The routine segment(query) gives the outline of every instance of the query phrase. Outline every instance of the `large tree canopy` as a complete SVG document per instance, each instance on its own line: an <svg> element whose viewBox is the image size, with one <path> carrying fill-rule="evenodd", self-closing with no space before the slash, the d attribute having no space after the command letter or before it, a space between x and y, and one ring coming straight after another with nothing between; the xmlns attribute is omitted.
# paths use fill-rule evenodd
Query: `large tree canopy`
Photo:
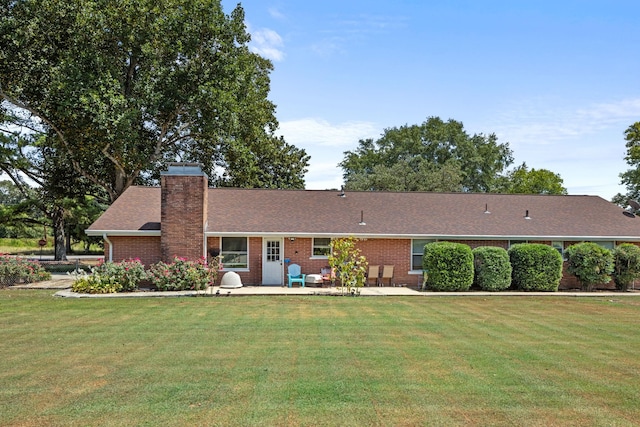
<svg viewBox="0 0 640 427"><path fill-rule="evenodd" d="M546 169L537 169L533 168L529 169L525 162L508 173L504 180L503 188L498 189L499 192L520 194L538 194L561 195L567 195L567 190L563 185L563 181L560 175Z"/></svg>
<svg viewBox="0 0 640 427"><path fill-rule="evenodd" d="M0 85L1 113L6 116L4 131L28 130L46 135L79 175L102 188L112 202L133 182L154 176L166 162L178 160L201 162L215 184L260 187L302 187L309 158L303 150L295 148L273 134L278 125L274 114L275 106L267 99L272 63L247 49L250 37L245 28L243 9L238 5L229 16L224 14L219 0L0 0Z"/></svg>
<svg viewBox="0 0 640 427"><path fill-rule="evenodd" d="M386 129L381 137L375 141L371 139L361 140L356 150L345 152L345 159L340 163L347 188L372 189L448 191L489 192L498 189L500 174L513 162L512 153L507 143L499 144L494 133L487 136L480 134L468 135L465 131L462 123L454 120L444 121L437 117L430 117L420 125L405 126ZM389 185L381 185L376 179L384 175L392 178ZM399 172L407 177L408 186L395 185L405 177L393 176ZM414 185L415 181L424 179L430 182L422 182L419 187Z"/></svg>
<svg viewBox="0 0 640 427"><path fill-rule="evenodd" d="M628 200L633 199L640 200L640 122L636 122L629 127L625 132L625 136L627 152L625 160L631 168L625 172L620 174L622 184L626 186L628 192L624 195L618 194L614 197L613 201L623 206L627 205Z"/></svg>

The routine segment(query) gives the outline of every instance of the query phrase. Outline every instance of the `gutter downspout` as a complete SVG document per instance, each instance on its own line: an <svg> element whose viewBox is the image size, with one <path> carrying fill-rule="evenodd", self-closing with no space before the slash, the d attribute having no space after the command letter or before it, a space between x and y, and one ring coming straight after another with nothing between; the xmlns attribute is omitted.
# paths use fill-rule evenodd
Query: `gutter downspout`
<svg viewBox="0 0 640 427"><path fill-rule="evenodd" d="M113 258L113 247L112 243L108 238L106 233L103 233L103 239L108 245L109 249L108 262L112 262Z"/></svg>

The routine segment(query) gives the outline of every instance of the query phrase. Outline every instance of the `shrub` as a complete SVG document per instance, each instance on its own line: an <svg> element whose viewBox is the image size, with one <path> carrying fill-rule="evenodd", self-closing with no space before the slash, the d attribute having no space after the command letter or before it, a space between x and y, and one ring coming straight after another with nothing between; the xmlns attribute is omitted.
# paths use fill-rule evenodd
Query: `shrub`
<svg viewBox="0 0 640 427"><path fill-rule="evenodd" d="M217 272L217 268L208 269L206 261L203 258L198 261L189 261L183 258L175 258L171 264L167 264L163 262L159 262L151 266L148 273L149 280L160 290L165 291L192 290L201 290L214 283Z"/></svg>
<svg viewBox="0 0 640 427"><path fill-rule="evenodd" d="M86 293L109 293L133 291L137 290L139 282L146 279L147 275L142 264L139 259L131 259L118 262L104 262L91 269L91 273L87 275L84 271L80 272L80 276L76 278L72 286L73 292Z"/></svg>
<svg viewBox="0 0 640 427"><path fill-rule="evenodd" d="M123 289L122 284L118 282L114 276L104 275L98 272L96 267L91 274L82 273L74 282L72 286L72 291L80 293L99 294L114 293L119 292Z"/></svg>
<svg viewBox="0 0 640 427"><path fill-rule="evenodd" d="M465 291L469 289L473 282L474 273L473 266L473 256L471 248L467 245L461 243L447 242L436 242L425 245L423 261L423 269L427 271L427 287L436 291Z"/></svg>
<svg viewBox="0 0 640 427"><path fill-rule="evenodd" d="M509 256L507 252L504 248L486 246L488 247L478 247L473 250L474 262L475 282L482 290L489 291L498 291L506 289L511 285L512 268L509 260Z"/></svg>
<svg viewBox="0 0 640 427"><path fill-rule="evenodd" d="M143 265L140 260L136 258L137 259L130 259L119 262L104 262L99 264L93 271L93 273L112 278L116 282L120 284L122 288L117 292L128 292L137 290L139 283L147 278L147 275Z"/></svg>
<svg viewBox="0 0 640 427"><path fill-rule="evenodd" d="M582 285L582 289L586 291L592 291L597 284L604 284L611 281L611 274L614 270L613 254L608 250L592 242L584 242L567 247L566 251L569 273L575 275Z"/></svg>
<svg viewBox="0 0 640 427"><path fill-rule="evenodd" d="M640 247L629 243L623 243L616 247L613 253L614 263L613 279L618 290L626 291L636 278L640 278Z"/></svg>
<svg viewBox="0 0 640 427"><path fill-rule="evenodd" d="M556 249L549 245L524 243L513 245L508 251L509 257L512 268L512 285L521 290L530 291L557 291L562 275L562 268L563 262L562 257Z"/></svg>
<svg viewBox="0 0 640 427"><path fill-rule="evenodd" d="M9 286L19 283L30 283L47 280L51 279L51 274L43 269L40 264L36 262L13 256L5 255L0 255L0 285Z"/></svg>

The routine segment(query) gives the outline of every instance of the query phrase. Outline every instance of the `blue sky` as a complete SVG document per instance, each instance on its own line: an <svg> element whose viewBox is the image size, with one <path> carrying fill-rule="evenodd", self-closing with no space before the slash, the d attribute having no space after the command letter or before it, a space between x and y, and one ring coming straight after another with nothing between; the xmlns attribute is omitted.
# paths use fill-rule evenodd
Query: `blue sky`
<svg viewBox="0 0 640 427"><path fill-rule="evenodd" d="M607 199L624 190L618 175L626 170L624 130L640 119L640 3L636 0L475 0L314 1L272 0L243 0L252 50L274 61L270 98L277 106L277 118L286 141L304 149L312 156L305 183L308 189L340 188L343 173L337 165L344 157L344 151L356 149L359 139L380 137L385 128L422 123L430 115L461 121L468 133L496 133L500 142L508 142L515 158L513 167L525 161L530 168L544 168L560 174L570 194L595 194ZM222 1L228 14L238 2Z"/></svg>

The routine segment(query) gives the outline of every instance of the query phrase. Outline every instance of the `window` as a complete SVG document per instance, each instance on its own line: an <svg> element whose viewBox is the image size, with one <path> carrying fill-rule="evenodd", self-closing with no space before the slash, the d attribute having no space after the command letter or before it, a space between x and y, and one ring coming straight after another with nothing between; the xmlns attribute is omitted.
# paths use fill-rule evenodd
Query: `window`
<svg viewBox="0 0 640 427"><path fill-rule="evenodd" d="M422 263L423 262L424 246L427 244L436 241L432 239L413 239L412 242L411 270L423 270Z"/></svg>
<svg viewBox="0 0 640 427"><path fill-rule="evenodd" d="M564 258L564 245L562 241L552 241L551 244L554 249L558 250L558 251Z"/></svg>
<svg viewBox="0 0 640 427"><path fill-rule="evenodd" d="M327 257L330 253L330 246L331 238L313 238L312 246L312 256L317 257Z"/></svg>
<svg viewBox="0 0 640 427"><path fill-rule="evenodd" d="M221 252L223 265L225 270L240 269L248 269L248 247L247 238L243 237L222 237Z"/></svg>
<svg viewBox="0 0 640 427"><path fill-rule="evenodd" d="M613 250L615 247L615 245L613 241L597 241L599 242L594 242L596 243L602 247L606 249Z"/></svg>
<svg viewBox="0 0 640 427"><path fill-rule="evenodd" d="M528 241L526 240L510 240L509 243L509 248L514 245L519 244L528 243Z"/></svg>

